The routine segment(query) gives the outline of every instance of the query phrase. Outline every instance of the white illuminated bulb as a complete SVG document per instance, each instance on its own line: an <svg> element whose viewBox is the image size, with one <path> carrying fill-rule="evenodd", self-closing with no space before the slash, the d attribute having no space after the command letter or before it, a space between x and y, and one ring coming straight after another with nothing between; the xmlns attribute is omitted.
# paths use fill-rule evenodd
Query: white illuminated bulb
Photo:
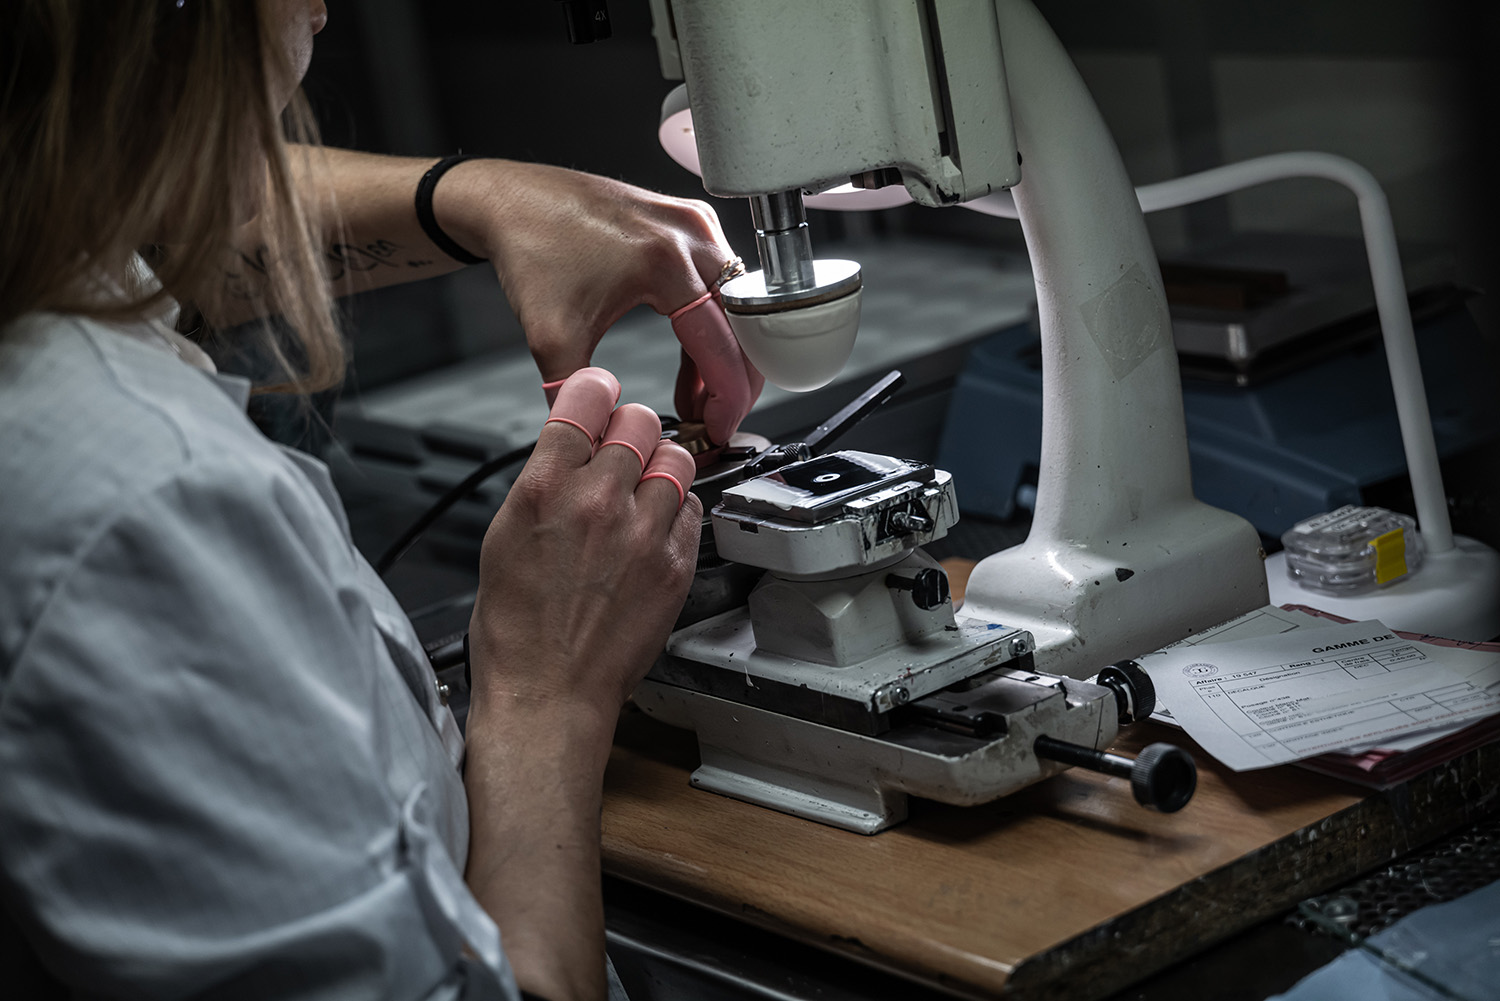
<svg viewBox="0 0 1500 1001"><path fill-rule="evenodd" d="M804 393L829 384L843 368L852 353L858 328L862 290L858 290L829 302L768 313L742 313L726 310L727 319L746 356L771 383L789 391Z"/></svg>

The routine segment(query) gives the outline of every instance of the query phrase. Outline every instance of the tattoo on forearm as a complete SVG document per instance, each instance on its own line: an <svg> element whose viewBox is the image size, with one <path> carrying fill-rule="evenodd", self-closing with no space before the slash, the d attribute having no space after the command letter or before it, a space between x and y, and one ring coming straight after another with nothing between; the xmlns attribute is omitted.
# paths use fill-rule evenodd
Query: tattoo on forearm
<svg viewBox="0 0 1500 1001"><path fill-rule="evenodd" d="M380 239L365 244L333 243L323 252L330 265L329 281L335 282L363 273L383 268L416 269L431 267L437 262L433 258L404 257L402 246L391 241ZM233 266L225 272L226 292L229 298L241 301L254 301L264 296L269 276L269 249L265 244L250 251L236 251L238 266Z"/></svg>
<svg viewBox="0 0 1500 1001"><path fill-rule="evenodd" d="M240 268L232 268L226 272L226 292L229 298L241 301L255 301L264 295L268 278L269 266L267 261L268 249L265 245L261 245L251 252L237 251L236 255L240 262Z"/></svg>
<svg viewBox="0 0 1500 1001"><path fill-rule="evenodd" d="M428 267L435 263L432 259L409 258L402 260L402 246L388 240L381 239L361 245L333 243L325 254L332 264L330 279L336 282L349 275L384 268L419 268Z"/></svg>

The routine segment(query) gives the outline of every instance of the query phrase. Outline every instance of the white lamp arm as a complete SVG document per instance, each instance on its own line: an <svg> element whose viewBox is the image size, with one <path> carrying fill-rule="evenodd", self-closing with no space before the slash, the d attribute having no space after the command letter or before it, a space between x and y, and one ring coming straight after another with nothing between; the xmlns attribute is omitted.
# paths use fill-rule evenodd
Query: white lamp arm
<svg viewBox="0 0 1500 1001"><path fill-rule="evenodd" d="M1145 213L1185 206L1272 181L1298 177L1324 178L1342 184L1356 195L1405 453L1423 538L1430 554L1452 550L1454 543L1391 213L1384 192L1369 170L1346 158L1322 152L1289 152L1264 156L1137 188L1135 193ZM1009 190L964 203L966 208L1004 218L1018 218L1015 203Z"/></svg>

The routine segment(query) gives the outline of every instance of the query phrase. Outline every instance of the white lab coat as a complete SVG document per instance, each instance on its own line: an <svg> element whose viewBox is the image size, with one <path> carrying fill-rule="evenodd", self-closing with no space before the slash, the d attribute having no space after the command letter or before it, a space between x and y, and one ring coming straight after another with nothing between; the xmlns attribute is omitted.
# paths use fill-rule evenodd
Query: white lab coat
<svg viewBox="0 0 1500 1001"><path fill-rule="evenodd" d="M517 998L495 926L463 883L469 817L460 774L462 740L406 616L355 547L324 465L266 440L245 417L246 381L201 370L212 365L160 322L115 328L73 316L28 316L0 333L0 855L3 903L46 961L88 996L170 998Z"/></svg>

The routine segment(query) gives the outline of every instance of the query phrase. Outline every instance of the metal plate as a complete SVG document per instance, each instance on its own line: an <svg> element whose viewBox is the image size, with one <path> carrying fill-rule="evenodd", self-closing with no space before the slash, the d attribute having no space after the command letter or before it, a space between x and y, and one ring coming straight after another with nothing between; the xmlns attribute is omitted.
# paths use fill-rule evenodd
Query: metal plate
<svg viewBox="0 0 1500 1001"><path fill-rule="evenodd" d="M1030 633L1017 629L969 621L915 644L907 644L850 667L836 668L762 652L757 647L747 608L739 608L674 632L664 654L648 675L652 680L854 732L876 734L889 727L884 715L896 706L1029 655L1032 648Z"/></svg>

